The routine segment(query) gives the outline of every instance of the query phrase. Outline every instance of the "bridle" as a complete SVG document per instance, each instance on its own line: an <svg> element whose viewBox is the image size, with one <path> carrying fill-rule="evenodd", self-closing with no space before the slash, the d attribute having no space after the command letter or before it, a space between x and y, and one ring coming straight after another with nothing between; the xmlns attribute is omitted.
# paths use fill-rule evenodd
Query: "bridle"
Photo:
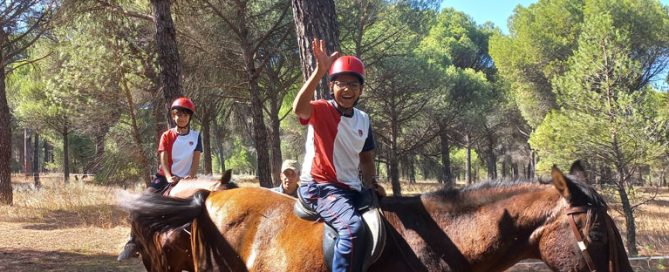
<svg viewBox="0 0 669 272"><path fill-rule="evenodd" d="M578 247L581 251L583 257L590 271L595 272L597 271L588 249L588 244L583 235L576 225L574 218L576 214L587 213L585 228L588 229L590 228L591 220L593 209L596 209L596 207L590 206L578 206L572 207L570 206L567 210L568 220L572 230L577 240Z"/></svg>

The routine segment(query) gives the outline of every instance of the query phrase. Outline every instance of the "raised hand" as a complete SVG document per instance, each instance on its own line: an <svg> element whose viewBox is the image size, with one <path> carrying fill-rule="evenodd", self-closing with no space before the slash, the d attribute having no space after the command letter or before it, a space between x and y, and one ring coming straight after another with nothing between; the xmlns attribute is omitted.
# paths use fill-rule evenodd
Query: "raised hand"
<svg viewBox="0 0 669 272"><path fill-rule="evenodd" d="M312 48L317 64L317 68L319 73L323 74L328 71L331 65L339 56L339 52L335 52L329 55L328 55L327 51L326 42L327 41L314 38L312 42Z"/></svg>

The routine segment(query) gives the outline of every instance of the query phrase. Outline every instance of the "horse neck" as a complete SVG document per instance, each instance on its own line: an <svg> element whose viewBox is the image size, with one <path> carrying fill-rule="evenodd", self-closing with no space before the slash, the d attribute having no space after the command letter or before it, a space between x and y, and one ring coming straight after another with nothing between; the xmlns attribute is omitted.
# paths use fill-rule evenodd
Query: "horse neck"
<svg viewBox="0 0 669 272"><path fill-rule="evenodd" d="M382 207L389 223L411 249L410 255L415 255L428 269L486 271L493 271L508 267L521 259L538 256L538 250L533 242L540 234L543 224L555 217L564 205L559 202L559 195L548 187L536 185L527 186L523 185L470 191L453 195L428 194L418 197L387 199ZM497 250L491 254L490 249Z"/></svg>

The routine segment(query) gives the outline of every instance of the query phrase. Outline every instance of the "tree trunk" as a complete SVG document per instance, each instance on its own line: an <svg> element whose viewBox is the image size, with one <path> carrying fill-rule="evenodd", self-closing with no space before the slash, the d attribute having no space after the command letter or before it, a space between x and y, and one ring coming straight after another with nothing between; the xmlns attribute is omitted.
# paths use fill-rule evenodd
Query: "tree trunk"
<svg viewBox="0 0 669 272"><path fill-rule="evenodd" d="M212 163L211 140L211 128L210 130L212 120L211 109L208 108L203 111L203 114L201 119L202 125L202 138L204 147L204 169L205 175L212 175L213 171Z"/></svg>
<svg viewBox="0 0 669 272"><path fill-rule="evenodd" d="M27 128L24 128L23 147L23 165L24 175L26 178L32 174L32 157L31 159L32 151L31 149L32 145L32 138L31 134Z"/></svg>
<svg viewBox="0 0 669 272"><path fill-rule="evenodd" d="M297 40L300 53L301 69L304 79L308 79L316 64L311 49L311 43L314 38L322 39L327 41L327 48L328 52L332 52L340 50L339 32L339 26L336 19L336 15L335 4L333 0L292 0L293 15L297 36ZM316 99L323 99L329 97L329 92L326 79L324 78L319 85L316 92Z"/></svg>
<svg viewBox="0 0 669 272"><path fill-rule="evenodd" d="M391 182L393 194L393 196L401 196L401 186L399 178L399 165L398 160L395 154L393 154L388 158L389 168L389 174Z"/></svg>
<svg viewBox="0 0 669 272"><path fill-rule="evenodd" d="M442 178L444 182L446 188L452 188L454 185L453 179L451 171L450 152L450 146L446 128L441 127L439 135L440 139L440 143L442 164Z"/></svg>
<svg viewBox="0 0 669 272"><path fill-rule="evenodd" d="M215 117L212 121L212 125L215 136L216 146L218 158L219 160L221 173L225 173L226 169L225 162L224 149L223 145L224 131L218 127L218 121Z"/></svg>
<svg viewBox="0 0 669 272"><path fill-rule="evenodd" d="M253 79L249 82L251 95L252 109L253 128L255 139L255 146L257 154L257 174L261 186L269 188L273 186L271 176L270 165L269 150L267 140L267 130L264 121L263 107L260 95L259 87L257 84L257 80Z"/></svg>
<svg viewBox="0 0 669 272"><path fill-rule="evenodd" d="M252 44L249 40L249 35L248 30L245 26L244 18L242 17L239 23L241 32L240 39L244 68L246 73L251 104L251 113L253 122L254 142L257 154L257 176L262 187L269 188L273 186L271 177L270 164L267 129L265 125L263 109L264 107L261 97L260 88L258 84L258 72L255 63Z"/></svg>
<svg viewBox="0 0 669 272"><path fill-rule="evenodd" d="M466 155L465 166L465 178L467 182L467 184L472 184L471 154L471 150L470 135L466 133L465 138Z"/></svg>
<svg viewBox="0 0 669 272"><path fill-rule="evenodd" d="M33 153L32 168L33 172L34 184L35 188L39 188L41 187L40 176L39 153L39 134L35 132L34 137Z"/></svg>
<svg viewBox="0 0 669 272"><path fill-rule="evenodd" d="M46 163L50 162L50 158L49 145L47 141L44 141L43 144L43 150L44 156L43 163L41 167L43 169L47 168L46 167Z"/></svg>
<svg viewBox="0 0 669 272"><path fill-rule="evenodd" d="M631 177L629 170L627 167L625 158L618 142L617 132L614 129L611 133L612 150L615 156L615 166L618 173L617 183L616 186L619 194L625 217L626 226L627 248L629 256L637 256L638 252L636 246L636 228L633 210L626 191L626 186L630 185L629 180Z"/></svg>
<svg viewBox="0 0 669 272"><path fill-rule="evenodd" d="M143 168L142 178L144 181L146 186L149 186L151 179L151 170L150 166L148 162L148 157L143 147L143 143L140 132L140 129L137 123L136 112L134 106L134 101L131 93L126 81L122 79L121 86L124 92L128 106L128 110L131 118L131 123L132 133L136 147L138 152L139 160L142 170Z"/></svg>
<svg viewBox="0 0 669 272"><path fill-rule="evenodd" d="M487 140L488 138L487 145L487 155L486 162L488 175L488 179L495 179L497 178L496 157L494 153L494 147L492 139L490 135L488 135Z"/></svg>
<svg viewBox="0 0 669 272"><path fill-rule="evenodd" d="M0 65L0 129L0 155L0 204L11 205L13 202L13 195L11 183L11 153L12 149L11 140L11 126L10 122L11 118L6 96L5 76L5 68ZM5 35L3 29L0 27L0 41L4 40ZM4 62L3 50L0 50L0 63Z"/></svg>
<svg viewBox="0 0 669 272"><path fill-rule="evenodd" d="M634 216L630 201L625 188L624 174L621 173L621 176L617 185L617 187L624 213L627 233L626 232L627 241L627 245L626 247L630 256L637 256L638 252L636 248L636 229Z"/></svg>
<svg viewBox="0 0 669 272"><path fill-rule="evenodd" d="M271 146L271 161L272 177L274 186L278 186L281 184L280 175L281 168L282 162L282 157L280 137L280 121L278 117L279 107L280 105L278 100L277 102L277 97L273 97L269 99L270 101L270 127L269 131L270 133L269 137Z"/></svg>
<svg viewBox="0 0 669 272"><path fill-rule="evenodd" d="M66 123L63 127L62 133L61 135L63 138L63 179L65 183L69 183L69 172L70 168L69 163L69 137L68 139L69 132L69 128L67 122Z"/></svg>
<svg viewBox="0 0 669 272"><path fill-rule="evenodd" d="M414 184L416 183L416 179L415 162L415 155L408 159L409 180L409 183Z"/></svg>
<svg viewBox="0 0 669 272"><path fill-rule="evenodd" d="M401 196L401 186L399 178L399 170L397 141L399 130L397 119L396 119L393 114L390 121L391 125L390 146L389 148L390 152L388 160L389 168L389 174L392 186L393 196Z"/></svg>
<svg viewBox="0 0 669 272"><path fill-rule="evenodd" d="M165 117L168 121L169 127L175 126L174 122L169 115L169 111L170 103L175 99L182 96L182 92L180 82L181 65L178 50L176 38L176 32L171 13L171 0L150 0L154 12L153 16L156 27L156 32L155 37L157 48L157 58L160 69L160 73L161 87L163 91L163 96L165 100L165 109L166 113Z"/></svg>

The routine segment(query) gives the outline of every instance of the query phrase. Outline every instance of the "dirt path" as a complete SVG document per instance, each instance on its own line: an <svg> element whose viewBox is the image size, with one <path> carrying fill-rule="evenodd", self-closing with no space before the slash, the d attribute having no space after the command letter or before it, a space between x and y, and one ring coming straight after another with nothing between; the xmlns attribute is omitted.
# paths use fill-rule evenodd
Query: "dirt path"
<svg viewBox="0 0 669 272"><path fill-rule="evenodd" d="M116 261L117 250L120 249L129 231L127 227L116 227L107 229L95 227L81 227L63 228L54 224L13 222L0 222L0 251L0 271L109 271L145 271L138 258L122 263Z"/></svg>

